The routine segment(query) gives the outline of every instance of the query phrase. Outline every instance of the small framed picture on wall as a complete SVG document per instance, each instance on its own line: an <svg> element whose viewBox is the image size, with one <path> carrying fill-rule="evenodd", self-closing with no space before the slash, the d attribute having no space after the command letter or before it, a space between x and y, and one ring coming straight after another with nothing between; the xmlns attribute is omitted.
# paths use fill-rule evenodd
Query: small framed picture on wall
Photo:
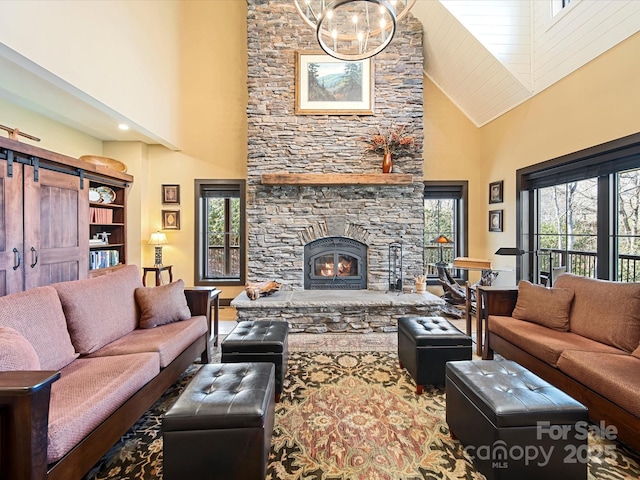
<svg viewBox="0 0 640 480"><path fill-rule="evenodd" d="M489 188L489 204L498 203L503 203L503 180L494 182L490 183Z"/></svg>
<svg viewBox="0 0 640 480"><path fill-rule="evenodd" d="M162 184L162 204L171 204L180 205L180 185L168 185Z"/></svg>
<svg viewBox="0 0 640 480"><path fill-rule="evenodd" d="M489 232L503 232L503 210L493 210L489 212Z"/></svg>
<svg viewBox="0 0 640 480"><path fill-rule="evenodd" d="M162 210L162 230L168 230L172 229L179 230L180 228L180 210Z"/></svg>

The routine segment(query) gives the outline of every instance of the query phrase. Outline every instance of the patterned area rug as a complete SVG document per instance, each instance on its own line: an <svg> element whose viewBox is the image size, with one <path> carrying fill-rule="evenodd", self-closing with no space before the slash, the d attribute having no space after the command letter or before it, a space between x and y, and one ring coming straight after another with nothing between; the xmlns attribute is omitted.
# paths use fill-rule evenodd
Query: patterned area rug
<svg viewBox="0 0 640 480"><path fill-rule="evenodd" d="M396 353L390 351L344 352L291 352L282 399L276 406L276 417L267 480L404 480L441 478L452 479L482 479L458 442L451 439L445 419L445 399L443 389L427 388L422 396L415 395L415 385L407 373L399 368ZM183 376L105 456L84 480L105 480L162 479L162 451L161 418L200 366L192 365ZM592 435L589 440L589 479L640 479L640 456L622 445L597 439Z"/></svg>

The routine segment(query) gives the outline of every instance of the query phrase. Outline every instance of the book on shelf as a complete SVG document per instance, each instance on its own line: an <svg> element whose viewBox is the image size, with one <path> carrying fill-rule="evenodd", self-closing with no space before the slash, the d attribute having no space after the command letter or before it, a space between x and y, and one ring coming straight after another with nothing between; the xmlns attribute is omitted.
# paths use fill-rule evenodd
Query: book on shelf
<svg viewBox="0 0 640 480"><path fill-rule="evenodd" d="M96 223L109 224L113 223L113 210L104 208L94 207L90 207L89 214L90 212L90 223Z"/></svg>
<svg viewBox="0 0 640 480"><path fill-rule="evenodd" d="M98 250L90 252L89 263L89 269L94 270L102 268L106 268L115 266L119 264L119 251L115 250Z"/></svg>
<svg viewBox="0 0 640 480"><path fill-rule="evenodd" d="M491 260L485 259L474 258L466 257L456 257L453 261L453 267L466 268L491 269Z"/></svg>

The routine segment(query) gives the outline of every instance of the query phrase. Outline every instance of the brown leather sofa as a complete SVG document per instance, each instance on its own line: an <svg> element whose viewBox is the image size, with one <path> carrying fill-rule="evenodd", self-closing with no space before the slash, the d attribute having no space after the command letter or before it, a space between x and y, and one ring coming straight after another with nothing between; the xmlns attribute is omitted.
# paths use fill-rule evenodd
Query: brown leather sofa
<svg viewBox="0 0 640 480"><path fill-rule="evenodd" d="M640 452L640 284L613 282L586 278L570 274L562 274L551 289L521 281L517 290L493 287L483 292L487 327L483 359L492 359L494 352L520 364L570 395L588 407L590 419L598 425L603 421L606 425L615 426L617 438Z"/></svg>
<svg viewBox="0 0 640 480"><path fill-rule="evenodd" d="M181 280L165 286L150 288L142 287L140 272L136 266L126 266L111 274L89 279L44 286L0 298L0 478L15 480L79 480L106 452L179 377L198 356L204 363L210 360L207 312L190 310L188 305L207 304L193 299L189 302L185 296L210 293L196 290L186 291Z"/></svg>

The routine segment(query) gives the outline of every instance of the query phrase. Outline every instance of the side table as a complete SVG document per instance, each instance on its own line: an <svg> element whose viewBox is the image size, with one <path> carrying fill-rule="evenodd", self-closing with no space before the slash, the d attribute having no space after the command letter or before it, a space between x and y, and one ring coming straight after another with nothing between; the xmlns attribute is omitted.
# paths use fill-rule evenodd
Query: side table
<svg viewBox="0 0 640 480"><path fill-rule="evenodd" d="M173 282L172 265L165 265L167 266L155 267L143 267L143 273L142 280L143 286L146 286L146 277L149 272L155 272L155 285L158 286L162 285L162 278L161 273L164 271L168 271L169 275L169 283Z"/></svg>
<svg viewBox="0 0 640 480"><path fill-rule="evenodd" d="M477 348L476 354L486 359L483 350L483 320L485 323L488 319L488 312L499 315L502 311L500 307L504 305L509 305L513 304L513 300L517 298L518 290L517 286L504 287L498 286L477 286L476 291L476 310L477 332L477 338L476 342ZM495 293L491 296L487 295L490 291Z"/></svg>
<svg viewBox="0 0 640 480"><path fill-rule="evenodd" d="M187 303L190 309L197 311L207 311L207 321L210 334L209 344L213 340L213 346L218 346L219 318L219 297L222 291L214 287L198 286L185 288ZM213 308L213 319L211 314Z"/></svg>

